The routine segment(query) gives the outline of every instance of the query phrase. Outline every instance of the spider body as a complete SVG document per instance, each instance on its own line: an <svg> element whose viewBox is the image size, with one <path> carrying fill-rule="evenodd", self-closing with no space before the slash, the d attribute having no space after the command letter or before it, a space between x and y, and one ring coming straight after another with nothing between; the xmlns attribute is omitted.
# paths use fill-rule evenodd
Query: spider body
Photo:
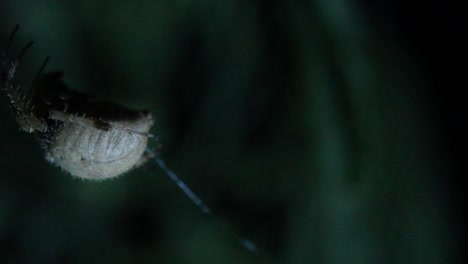
<svg viewBox="0 0 468 264"><path fill-rule="evenodd" d="M158 155L146 147L148 138L153 136L149 132L153 124L151 112L144 110L140 111L127 108L113 103L96 100L93 96L68 88L63 79L63 72L59 71L42 74L48 59L44 61L37 74L27 95L21 95L15 82L15 73L21 59L32 43L28 44L15 59L8 58L8 49L18 29L17 25L11 35L5 52L0 55L0 87L7 93L16 121L22 130L36 135L45 151L45 159L75 176L82 178L97 180L112 178L122 174L141 164L152 157L160 167L201 211L208 215L212 215L212 211L173 171L169 169ZM242 237L237 237L242 245L252 253L258 253L255 244ZM149 152L147 156L142 155L145 151Z"/></svg>
<svg viewBox="0 0 468 264"><path fill-rule="evenodd" d="M153 123L152 116L149 111L140 111L131 109L109 102L98 101L92 96L75 90L69 89L63 80L63 72L42 73L47 61L44 62L32 84L28 96L21 96L14 82L15 72L20 60L31 44L27 45L16 59L10 60L5 52L2 57L0 77L2 88L6 91L17 122L22 130L31 133L35 133L45 151L45 156L47 160L75 176L88 179L105 179L115 177L141 164L145 160L143 156L148 140L152 135L148 133ZM9 46L18 27L16 27L7 46L7 52Z"/></svg>

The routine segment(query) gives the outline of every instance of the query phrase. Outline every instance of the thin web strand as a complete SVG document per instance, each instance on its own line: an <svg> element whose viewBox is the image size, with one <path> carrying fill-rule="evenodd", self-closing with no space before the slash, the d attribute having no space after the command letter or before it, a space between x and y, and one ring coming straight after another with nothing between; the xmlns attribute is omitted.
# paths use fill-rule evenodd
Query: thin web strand
<svg viewBox="0 0 468 264"><path fill-rule="evenodd" d="M159 155L154 153L150 148L146 148L146 152L153 158L158 166L165 172L167 176L169 176L171 180L175 182L176 184L189 198L202 212L208 215L213 215L211 209L190 189L172 170L168 168L164 161L159 157ZM229 231L234 234L241 245L249 251L253 253L258 254L258 250L255 244L251 241L241 236L234 232L230 226L220 223L222 222L217 222L222 228Z"/></svg>
<svg viewBox="0 0 468 264"><path fill-rule="evenodd" d="M158 156L155 156L154 158L156 162L171 179L171 180L175 182L180 189L184 192L203 213L208 214L212 214L211 209L192 191L174 172L166 166L165 162Z"/></svg>

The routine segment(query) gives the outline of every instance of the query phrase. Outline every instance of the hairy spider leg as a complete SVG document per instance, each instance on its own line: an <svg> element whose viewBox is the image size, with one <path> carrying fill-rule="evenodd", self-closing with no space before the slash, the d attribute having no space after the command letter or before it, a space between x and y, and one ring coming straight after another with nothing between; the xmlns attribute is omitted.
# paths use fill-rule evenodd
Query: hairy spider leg
<svg viewBox="0 0 468 264"><path fill-rule="evenodd" d="M19 86L15 86L13 82L17 67L22 58L33 44L33 42L30 42L25 46L14 60L10 60L8 57L9 50L15 36L20 26L16 25L8 40L7 47L2 57L1 68L1 86L6 92L12 107L15 112L15 118L21 129L29 133L30 133L36 130L41 131L46 131L46 124L34 116L27 97L23 96L19 91Z"/></svg>
<svg viewBox="0 0 468 264"><path fill-rule="evenodd" d="M36 81L40 76L41 74L42 76L42 73L46 65L50 59L50 58L48 55L44 60L41 66L36 74L35 79Z"/></svg>
<svg viewBox="0 0 468 264"><path fill-rule="evenodd" d="M176 173L171 170L159 156L159 154L154 152L153 150L147 147L146 150L147 154L154 159L155 162L165 173L186 195L204 214L213 216L213 212L182 180L178 177ZM233 230L231 226L227 225L223 222L217 221L217 224L221 226L224 229L234 234L243 247L249 251L253 253L258 254L257 246L251 241L239 235Z"/></svg>
<svg viewBox="0 0 468 264"><path fill-rule="evenodd" d="M13 42L14 37L19 28L19 25L16 25L9 37L5 51L3 56L6 57L7 57L8 53L10 47L12 42Z"/></svg>
<svg viewBox="0 0 468 264"><path fill-rule="evenodd" d="M7 66L8 71L6 83L9 83L14 77L15 72L18 65L20 61L27 51L33 44L32 40L31 42L30 42L26 45L15 59L15 60L11 62L11 65ZM19 28L19 25L16 25L8 40L6 48L4 53L2 57L2 64L6 63L10 63L8 60L8 54L10 47L17 32Z"/></svg>
<svg viewBox="0 0 468 264"><path fill-rule="evenodd" d="M35 43L31 41L22 49L22 50L17 57L15 61L18 61L19 62L25 54L28 49Z"/></svg>

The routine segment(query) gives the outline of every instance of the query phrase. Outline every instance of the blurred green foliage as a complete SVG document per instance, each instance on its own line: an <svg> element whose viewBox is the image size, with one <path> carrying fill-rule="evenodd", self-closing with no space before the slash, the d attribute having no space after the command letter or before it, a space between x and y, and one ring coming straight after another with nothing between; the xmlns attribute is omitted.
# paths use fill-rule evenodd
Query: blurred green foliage
<svg viewBox="0 0 468 264"><path fill-rule="evenodd" d="M384 22L358 1L126 1L23 1L7 1L0 6L0 42L2 49L15 24L22 25L12 48L17 51L32 39L36 44L26 55L18 73L18 82L26 89L44 57L52 56L47 70L64 69L66 82L70 87L134 108L151 110L157 119L152 133L159 135L164 160L215 210L218 219L203 216L154 164L148 164L117 179L103 182L88 182L69 177L44 161L38 144L31 135L19 133L3 96L0 111L2 122L0 153L2 169L0 180L0 263L453 263L457 258L446 190L442 189L443 161L437 155L436 125L429 118L431 112L422 99L427 80L407 52L404 37L386 29ZM233 233L241 234L257 243L261 254L253 255L239 247ZM232 225L234 232L227 232L217 224L217 220Z"/></svg>

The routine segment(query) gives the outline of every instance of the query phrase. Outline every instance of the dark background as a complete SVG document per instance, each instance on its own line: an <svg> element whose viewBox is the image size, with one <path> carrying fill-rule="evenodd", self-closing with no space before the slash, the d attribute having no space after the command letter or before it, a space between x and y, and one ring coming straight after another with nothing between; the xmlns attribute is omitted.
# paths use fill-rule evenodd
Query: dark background
<svg viewBox="0 0 468 264"><path fill-rule="evenodd" d="M2 143L0 147L0 263L455 263L460 261L460 243L465 236L462 218L464 189L461 177L466 175L467 130L465 89L466 5L428 1L412 7L405 1L87 1L72 3L60 1L0 1L0 48L4 48L10 33L16 24L22 25L12 47L17 53L30 39L36 43L25 56L17 75L17 81L26 91L43 58L52 56L47 70L64 69L66 83L72 88L133 108L151 110L157 120L152 131L163 145L161 155L172 169L215 211L215 218L203 216L156 165L151 162L116 179L100 182L85 181L68 176L45 161L37 140L33 136L19 131L11 115L6 96L2 96L0 110ZM250 254L237 243L235 233L249 238L259 246L259 255Z"/></svg>

